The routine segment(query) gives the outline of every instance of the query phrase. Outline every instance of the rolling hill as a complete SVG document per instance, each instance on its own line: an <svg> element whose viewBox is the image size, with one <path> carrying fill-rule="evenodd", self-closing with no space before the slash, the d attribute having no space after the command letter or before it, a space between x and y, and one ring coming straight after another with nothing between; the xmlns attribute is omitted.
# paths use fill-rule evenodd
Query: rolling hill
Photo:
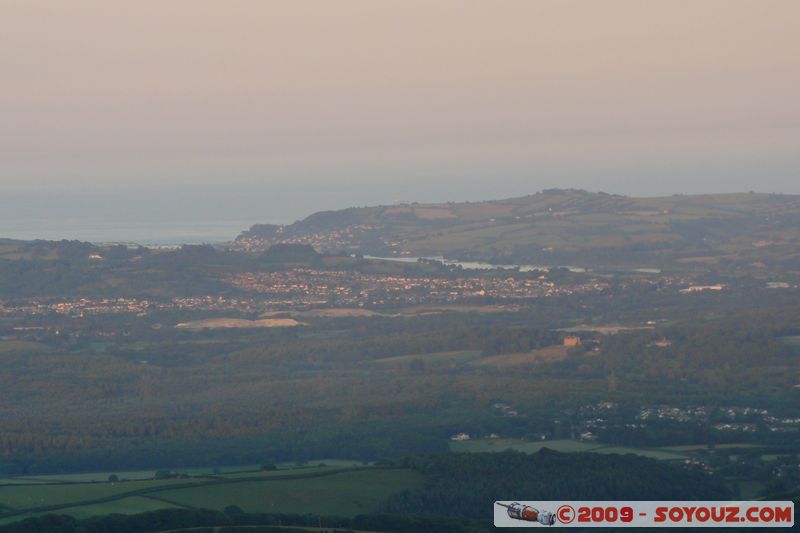
<svg viewBox="0 0 800 533"><path fill-rule="evenodd" d="M637 198L578 190L554 189L523 197L493 201L437 204L409 204L356 208L317 213L287 226L256 225L239 235L236 242L241 248L257 250L279 243L311 244L321 251L404 257L437 256L463 260L479 260L500 263L531 263L545 265L579 265L596 269L649 267L688 270L705 269L767 271L777 267L800 270L800 196L752 193L700 195L676 195L668 197Z"/></svg>

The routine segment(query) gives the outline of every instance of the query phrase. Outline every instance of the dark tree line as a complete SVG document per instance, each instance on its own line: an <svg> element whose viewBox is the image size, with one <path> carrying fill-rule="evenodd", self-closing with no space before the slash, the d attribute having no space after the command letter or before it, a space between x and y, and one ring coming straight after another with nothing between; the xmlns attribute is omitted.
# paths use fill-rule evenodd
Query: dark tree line
<svg viewBox="0 0 800 533"><path fill-rule="evenodd" d="M722 500L730 498L731 492L721 481L702 472L689 470L652 459L631 455L576 453L561 453L546 449L534 454L525 454L511 451L492 454L455 454L414 457L405 460L402 464L419 471L425 476L426 482L424 488L403 492L390 498L384 508L389 513L431 516L444 516L456 511L461 516L478 519L490 519L493 501L505 499L535 500Z"/></svg>

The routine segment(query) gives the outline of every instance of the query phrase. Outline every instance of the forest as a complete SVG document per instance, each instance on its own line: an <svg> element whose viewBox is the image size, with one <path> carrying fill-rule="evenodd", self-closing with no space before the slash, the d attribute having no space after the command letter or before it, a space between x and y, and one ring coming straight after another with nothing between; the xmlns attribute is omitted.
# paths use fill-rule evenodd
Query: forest
<svg viewBox="0 0 800 533"><path fill-rule="evenodd" d="M406 458L401 464L422 472L428 482L424 488L404 492L391 498L385 507L390 513L430 516L441 515L443 509L458 509L461 516L479 519L491 519L492 510L485 502L501 499L500 495L525 494L528 500L673 500L677 499L728 500L731 495L728 489L717 480L700 471L685 470L651 459L633 456L605 455L582 453L563 454L545 448L535 454L512 452L489 454L454 454Z"/></svg>

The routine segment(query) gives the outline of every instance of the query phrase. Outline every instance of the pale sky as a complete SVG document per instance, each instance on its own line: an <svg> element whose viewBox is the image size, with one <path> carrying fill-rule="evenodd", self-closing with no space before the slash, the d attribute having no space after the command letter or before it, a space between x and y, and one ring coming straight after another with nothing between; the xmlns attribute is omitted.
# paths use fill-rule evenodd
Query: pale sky
<svg viewBox="0 0 800 533"><path fill-rule="evenodd" d="M0 0L0 185L4 190L96 189L201 186L260 188L308 185L381 188L423 201L427 184L441 196L450 184L489 197L563 185L635 194L704 190L800 191L800 3L796 0L568 0L478 1L420 0L218 1Z"/></svg>

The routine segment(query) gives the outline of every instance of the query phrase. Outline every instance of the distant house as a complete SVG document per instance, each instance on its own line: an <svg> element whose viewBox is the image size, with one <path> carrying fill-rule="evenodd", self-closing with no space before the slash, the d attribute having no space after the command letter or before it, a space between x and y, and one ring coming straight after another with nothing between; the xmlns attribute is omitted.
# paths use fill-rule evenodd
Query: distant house
<svg viewBox="0 0 800 533"><path fill-rule="evenodd" d="M568 347L572 347L577 346L581 344L581 340L580 337L573 335L569 335L564 337L563 342L563 346Z"/></svg>
<svg viewBox="0 0 800 533"><path fill-rule="evenodd" d="M689 293L708 291L720 291L725 287L719 283L714 285L699 285L691 286L687 288L681 289L680 292L684 294Z"/></svg>
<svg viewBox="0 0 800 533"><path fill-rule="evenodd" d="M768 282L766 285L767 288L772 289L777 289L790 288L790 284L786 282Z"/></svg>

